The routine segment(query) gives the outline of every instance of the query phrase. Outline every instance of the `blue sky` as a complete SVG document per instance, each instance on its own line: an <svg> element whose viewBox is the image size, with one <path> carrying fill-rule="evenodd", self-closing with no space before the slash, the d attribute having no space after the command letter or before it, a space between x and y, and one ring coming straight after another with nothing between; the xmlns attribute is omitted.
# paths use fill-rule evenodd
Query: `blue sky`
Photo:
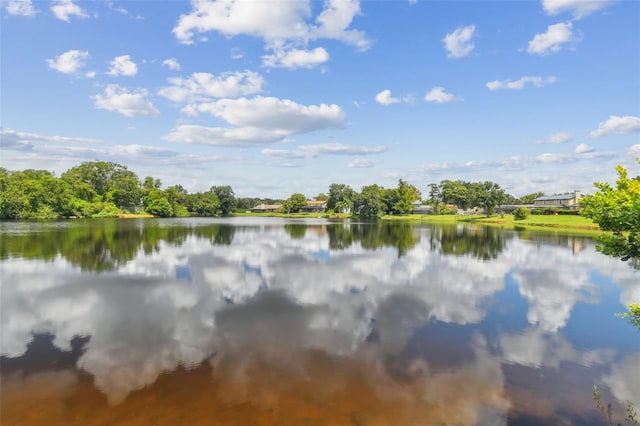
<svg viewBox="0 0 640 426"><path fill-rule="evenodd" d="M55 1L1 0L1 138L0 165L12 171L35 167L60 173L84 161L103 160L124 164L139 175L160 178L165 186L180 183L189 191L203 191L214 185L231 184L237 196L287 197L295 191L313 197L333 183L346 183L357 189L374 182L392 188L401 177L418 187L426 198L429 184L451 179L495 181L516 197L533 192L593 191L593 181L615 181L615 165L622 164L634 175L640 174L636 159L640 153L640 1L600 0L482 1L284 1L229 0L203 1Z"/></svg>

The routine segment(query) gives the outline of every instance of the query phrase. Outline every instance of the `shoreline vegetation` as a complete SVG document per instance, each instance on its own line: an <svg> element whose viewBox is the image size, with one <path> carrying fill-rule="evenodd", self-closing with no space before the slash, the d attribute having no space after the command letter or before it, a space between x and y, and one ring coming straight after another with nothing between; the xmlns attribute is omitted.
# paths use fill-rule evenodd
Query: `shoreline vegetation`
<svg viewBox="0 0 640 426"><path fill-rule="evenodd" d="M496 226L506 229L515 230L525 228L532 228L577 233L584 235L600 235L605 233L590 219L577 215L533 215L523 220L515 220L514 215L494 215L489 217L482 215L469 216L459 215L438 215L408 214L406 215L389 215L383 216L377 220L400 222L434 224L472 224L486 226ZM321 218L333 220L361 220L356 216L349 214L306 213L264 213L236 212L227 217L266 217L296 219L316 219ZM146 213L122 213L117 217L121 219L142 218L155 218L157 217Z"/></svg>

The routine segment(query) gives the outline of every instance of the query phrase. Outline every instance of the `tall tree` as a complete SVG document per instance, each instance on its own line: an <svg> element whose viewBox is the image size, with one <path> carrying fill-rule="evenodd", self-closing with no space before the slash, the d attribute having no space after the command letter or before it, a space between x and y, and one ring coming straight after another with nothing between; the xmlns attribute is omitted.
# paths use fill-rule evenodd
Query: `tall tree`
<svg viewBox="0 0 640 426"><path fill-rule="evenodd" d="M470 183L457 180L458 181L444 180L440 184L440 192L443 203L453 204L462 209L466 209L472 205L469 191Z"/></svg>
<svg viewBox="0 0 640 426"><path fill-rule="evenodd" d="M482 182L473 183L471 191L472 195L473 205L479 206L483 208L487 216L491 216L494 212L496 207L503 203L505 198L505 191L497 183L486 181Z"/></svg>
<svg viewBox="0 0 640 426"><path fill-rule="evenodd" d="M592 195L583 197L580 202L582 208L581 215L592 219L602 230L611 232L613 234L602 237L598 249L610 256L619 257L623 260L636 259L640 257L640 176L632 179L628 177L627 169L617 165L616 169L619 176L614 187L607 183L595 182L594 186L600 190Z"/></svg>
<svg viewBox="0 0 640 426"><path fill-rule="evenodd" d="M361 218L376 218L380 216L384 213L385 206L382 197L384 189L383 188L375 184L363 187L360 194L357 195L354 202L354 210Z"/></svg>
<svg viewBox="0 0 640 426"><path fill-rule="evenodd" d="M438 184L432 183L430 184L429 185L429 203L435 210L438 206L438 205L442 200L440 187Z"/></svg>
<svg viewBox="0 0 640 426"><path fill-rule="evenodd" d="M163 191L156 189L151 189L144 199L144 205L145 211L153 215L163 217L170 217L174 215L173 207L167 199Z"/></svg>
<svg viewBox="0 0 640 426"><path fill-rule="evenodd" d="M539 197L543 196L545 194L542 192L533 192L535 193L528 194L521 197L517 200L518 204L534 204L534 200Z"/></svg>
<svg viewBox="0 0 640 426"><path fill-rule="evenodd" d="M296 213L300 211L307 204L305 195L298 193L294 193L285 201L283 206L287 213Z"/></svg>
<svg viewBox="0 0 640 426"><path fill-rule="evenodd" d="M109 191L107 196L107 200L112 201L118 207L132 210L141 205L142 192L138 177L134 172L124 169L116 169L112 174L109 184Z"/></svg>
<svg viewBox="0 0 640 426"><path fill-rule="evenodd" d="M91 162L84 162L68 170L61 175L62 179L69 181L79 181L88 184L100 197L104 197L111 187L110 183L113 173L117 170L126 169L126 167L112 162L96 161Z"/></svg>
<svg viewBox="0 0 640 426"><path fill-rule="evenodd" d="M216 216L220 206L219 200L215 194L211 192L197 192L199 193L189 194L186 201L186 206L189 211L200 216Z"/></svg>
<svg viewBox="0 0 640 426"><path fill-rule="evenodd" d="M215 186L211 187L211 191L215 194L219 201L220 205L220 210L222 215L228 215L233 212L236 206L236 200L235 195L230 185L226 185L224 186Z"/></svg>
<svg viewBox="0 0 640 426"><path fill-rule="evenodd" d="M398 194L398 200L393 207L394 211L398 214L408 214L412 212L414 207L414 202L420 200L421 194L419 190L414 186L401 179L399 181L397 190Z"/></svg>
<svg viewBox="0 0 640 426"><path fill-rule="evenodd" d="M330 185L329 190L327 204L328 209L341 213L348 212L353 205L356 195L356 193L349 185L334 183Z"/></svg>

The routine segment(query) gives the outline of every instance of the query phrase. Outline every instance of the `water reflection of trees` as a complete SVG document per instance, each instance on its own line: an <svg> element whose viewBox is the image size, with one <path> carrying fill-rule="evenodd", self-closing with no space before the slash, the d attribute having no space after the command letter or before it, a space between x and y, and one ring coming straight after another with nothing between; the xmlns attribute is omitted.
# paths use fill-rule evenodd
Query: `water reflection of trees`
<svg viewBox="0 0 640 426"><path fill-rule="evenodd" d="M329 248L333 250L343 250L348 248L355 242L359 242L363 248L373 250L384 247L392 247L398 249L398 257L402 257L409 250L417 244L420 238L417 228L413 224L407 223L383 222L373 222L369 223L359 223L346 225L342 224L337 224L327 227L327 234L329 238Z"/></svg>
<svg viewBox="0 0 640 426"><path fill-rule="evenodd" d="M505 248L506 244L504 234L500 229L491 227L461 226L454 225L452 226L435 226L431 227L430 238L430 246L431 250L447 255L453 255L458 256L469 255L478 259L485 260L496 259Z"/></svg>
<svg viewBox="0 0 640 426"><path fill-rule="evenodd" d="M57 227L44 227L37 232L15 233L4 233L0 243L0 258L15 257L34 259L53 260L56 256L61 256L71 263L85 270L101 272L112 270L132 260L141 248L146 255L160 250L161 243L177 246L182 245L187 238L191 236L208 240L215 245L229 245L233 241L235 230L233 226L221 224L202 225L193 227L177 224L163 225L159 222L146 222L142 225L133 221L113 220L93 220L89 222Z"/></svg>
<svg viewBox="0 0 640 426"><path fill-rule="evenodd" d="M568 235L555 232L542 232L538 230L533 230L526 228L517 228L519 240L527 240L542 246L543 245L547 246L551 245L569 248L575 255L587 247L591 247L593 244L593 240L591 237Z"/></svg>
<svg viewBox="0 0 640 426"><path fill-rule="evenodd" d="M284 225L285 231L289 234L292 239L300 239L304 238L307 230L307 225L303 224L296 223L294 224L286 224Z"/></svg>

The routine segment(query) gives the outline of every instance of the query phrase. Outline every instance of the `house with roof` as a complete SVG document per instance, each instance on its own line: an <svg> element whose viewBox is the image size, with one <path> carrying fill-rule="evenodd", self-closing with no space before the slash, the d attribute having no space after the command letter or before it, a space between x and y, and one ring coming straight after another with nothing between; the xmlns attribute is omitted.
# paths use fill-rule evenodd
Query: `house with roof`
<svg viewBox="0 0 640 426"><path fill-rule="evenodd" d="M322 213L326 211L327 205L327 201L319 200L307 200L307 202L306 206L302 207L302 212L307 213Z"/></svg>
<svg viewBox="0 0 640 426"><path fill-rule="evenodd" d="M277 212L281 210L282 208L282 204L261 204L249 209L253 213L268 213Z"/></svg>
<svg viewBox="0 0 640 426"><path fill-rule="evenodd" d="M428 205L423 205L421 201L417 201L413 202L413 208L412 213L415 214L430 214L432 211L432 206Z"/></svg>
<svg viewBox="0 0 640 426"><path fill-rule="evenodd" d="M579 203L583 196L580 191L574 191L573 193L569 193L552 195L547 195L539 197L534 200L534 208L559 208L578 209L580 208Z"/></svg>

